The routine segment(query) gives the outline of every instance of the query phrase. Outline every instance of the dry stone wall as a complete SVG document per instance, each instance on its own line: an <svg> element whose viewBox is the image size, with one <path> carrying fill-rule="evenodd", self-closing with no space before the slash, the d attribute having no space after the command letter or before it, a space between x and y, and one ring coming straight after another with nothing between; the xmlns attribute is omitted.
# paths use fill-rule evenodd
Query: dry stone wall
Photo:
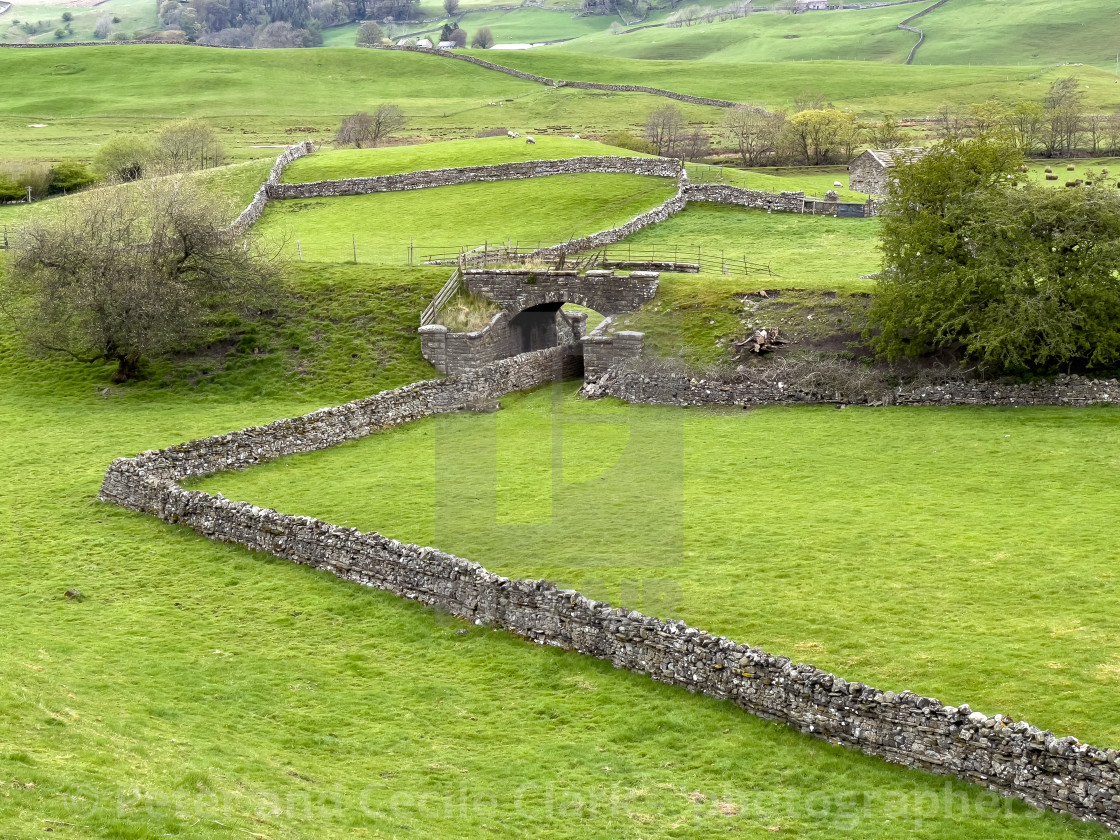
<svg viewBox="0 0 1120 840"><path fill-rule="evenodd" d="M477 57L446 50L413 46L379 45L367 45L369 48L413 52L465 61L488 69L528 81L555 87L567 87L618 92L632 92L645 93L674 99L682 102L724 108L736 107L739 103L726 100L689 95L663 89L637 85L618 85L602 83L558 80L529 73L481 59ZM769 113L762 109L749 106L761 113Z"/></svg>
<svg viewBox="0 0 1120 840"><path fill-rule="evenodd" d="M691 377L685 374L651 371L627 364L621 357L613 368L605 371L593 364L585 367L585 395L592 397L611 396L633 403L688 406L740 406L814 404L929 406L969 405L974 406L1043 406L1060 405L1079 406L1120 404L1120 383L1116 380L1095 380L1072 375L1059 376L1053 383L1012 384L968 380L938 384L909 385L892 388L870 388L856 392L834 390L824 386L805 388L783 381L775 375L763 372L748 374L732 382Z"/></svg>
<svg viewBox="0 0 1120 840"><path fill-rule="evenodd" d="M686 185L683 191L686 201L709 202L775 211L802 213L805 205L805 196L803 192L782 192L777 194L716 183L691 183Z"/></svg>
<svg viewBox="0 0 1120 840"><path fill-rule="evenodd" d="M267 179L258 190L251 203L239 216L232 225L238 229L250 226L259 220L269 199L269 190L273 185L278 184L287 165L300 158L314 152L314 145L310 140L288 147L277 159L273 166Z"/></svg>
<svg viewBox="0 0 1120 840"><path fill-rule="evenodd" d="M260 463L284 455L317 450L430 415L460 409L570 373L574 359L564 347L504 360L474 374L414 384L335 408L115 461L106 473L99 498L195 530L209 538L235 544L329 572L354 583L380 588L419 602L440 607L465 620L506 629L529 640L590 655L665 683L733 702L750 713L792 725L803 732L876 755L894 763L966 779L1041 807L1100 822L1120 834L1120 755L999 715L990 716L912 693L879 690L684 624L610 606L542 580L509 579L456 556L307 517L292 516L180 487L178 480Z"/></svg>
<svg viewBox="0 0 1120 840"><path fill-rule="evenodd" d="M468 183L513 180L557 175L593 173L646 175L676 179L681 171L680 163L673 159L614 156L584 156L575 158L552 160L538 160L501 164L417 171L406 173L291 184L271 182L268 188L269 199L312 198L370 194L456 185Z"/></svg>
<svg viewBox="0 0 1120 840"><path fill-rule="evenodd" d="M480 330L468 332L454 332L439 324L419 327L422 355L440 372L453 375L477 370L496 361L511 357L516 353L510 328L508 313L500 312L495 315L487 326Z"/></svg>

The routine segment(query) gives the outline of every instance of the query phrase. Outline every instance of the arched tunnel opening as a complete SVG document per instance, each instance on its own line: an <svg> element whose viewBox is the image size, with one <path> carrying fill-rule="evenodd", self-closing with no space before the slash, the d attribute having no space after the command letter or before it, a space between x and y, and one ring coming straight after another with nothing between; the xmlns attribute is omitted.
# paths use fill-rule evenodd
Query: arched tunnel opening
<svg viewBox="0 0 1120 840"><path fill-rule="evenodd" d="M575 343L603 320L603 316L592 310L574 304L562 302L549 302L524 309L509 321L512 349L515 354L550 348L565 343Z"/></svg>

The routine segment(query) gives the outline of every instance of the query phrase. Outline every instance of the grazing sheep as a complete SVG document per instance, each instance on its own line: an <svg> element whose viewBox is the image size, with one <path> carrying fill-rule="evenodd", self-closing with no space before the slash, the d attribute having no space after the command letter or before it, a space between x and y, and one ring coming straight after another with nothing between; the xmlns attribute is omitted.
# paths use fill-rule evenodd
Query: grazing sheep
<svg viewBox="0 0 1120 840"><path fill-rule="evenodd" d="M517 138L519 135L515 132L511 130L507 130L507 137L511 139Z"/></svg>
<svg viewBox="0 0 1120 840"><path fill-rule="evenodd" d="M535 139L531 136L527 136L526 139L526 143L529 144L535 144Z"/></svg>
<svg viewBox="0 0 1120 840"><path fill-rule="evenodd" d="M575 134L574 136L573 134L573 139L581 139L579 134Z"/></svg>
<svg viewBox="0 0 1120 840"><path fill-rule="evenodd" d="M838 181L834 181L834 185L833 186L838 188L842 188L842 182Z"/></svg>

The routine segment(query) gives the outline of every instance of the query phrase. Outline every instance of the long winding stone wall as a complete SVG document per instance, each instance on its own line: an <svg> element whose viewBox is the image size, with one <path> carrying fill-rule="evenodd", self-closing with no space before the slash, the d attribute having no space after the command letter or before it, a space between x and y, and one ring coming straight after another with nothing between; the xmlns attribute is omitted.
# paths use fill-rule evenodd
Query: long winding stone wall
<svg viewBox="0 0 1120 840"><path fill-rule="evenodd" d="M446 50L413 46L381 45L363 45L375 49L415 52L464 61L524 80L554 87L566 87L617 92L636 92L671 98L685 103L724 108L737 107L739 103L727 100L690 95L658 88L638 85L612 84L554 79L518 70L473 56ZM761 113L770 113L762 109L752 106L747 106Z"/></svg>
<svg viewBox="0 0 1120 840"><path fill-rule="evenodd" d="M569 159L523 161L500 164L416 171L406 173L290 184L269 182L268 193L270 199L290 199L346 196L430 188L470 183L514 180L557 175L596 173L645 175L677 179L681 171L680 162L672 159L652 157L600 156L583 156Z"/></svg>
<svg viewBox="0 0 1120 840"><path fill-rule="evenodd" d="M854 392L834 390L822 385L809 389L783 381L773 374L755 373L731 381L697 378L686 374L651 371L626 365L627 356L622 356L606 371L600 363L588 366L584 394L590 397L610 396L632 403L687 406L740 406L814 404L929 406L967 405L972 406L1045 406L1060 405L1079 406L1120 404L1120 382L1114 379L1098 380L1075 376L1060 376L1052 383L1010 384L967 380L937 384L906 385L893 388L871 388Z"/></svg>
<svg viewBox="0 0 1120 840"><path fill-rule="evenodd" d="M284 455L317 450L430 415L462 409L570 372L568 348L557 348L506 359L474 374L418 383L335 408L114 461L106 473L99 498L189 528L218 541L238 544L449 611L461 619L506 629L529 640L590 655L665 683L728 700L756 715L786 723L806 733L873 754L897 764L966 779L1041 807L1100 822L1120 834L1120 755L997 714L990 717L965 705L953 706L909 692L884 691L676 622L616 608L541 580L509 579L454 555L302 516L292 516L178 486L181 479L254 465Z"/></svg>

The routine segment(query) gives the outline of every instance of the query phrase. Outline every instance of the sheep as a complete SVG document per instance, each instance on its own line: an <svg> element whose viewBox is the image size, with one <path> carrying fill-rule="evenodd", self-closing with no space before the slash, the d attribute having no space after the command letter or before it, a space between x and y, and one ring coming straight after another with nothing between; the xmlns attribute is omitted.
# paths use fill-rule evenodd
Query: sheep
<svg viewBox="0 0 1120 840"><path fill-rule="evenodd" d="M518 133L508 129L507 133L507 137L511 139L519 138L517 137L521 136Z"/></svg>
<svg viewBox="0 0 1120 840"><path fill-rule="evenodd" d="M581 139L579 134L575 134L574 136L573 134L573 139L579 140L580 139Z"/></svg>
<svg viewBox="0 0 1120 840"><path fill-rule="evenodd" d="M834 181L834 182L833 186L837 188L842 188L842 182L838 181Z"/></svg>
<svg viewBox="0 0 1120 840"><path fill-rule="evenodd" d="M526 144L535 144L535 139L531 136L526 136Z"/></svg>

